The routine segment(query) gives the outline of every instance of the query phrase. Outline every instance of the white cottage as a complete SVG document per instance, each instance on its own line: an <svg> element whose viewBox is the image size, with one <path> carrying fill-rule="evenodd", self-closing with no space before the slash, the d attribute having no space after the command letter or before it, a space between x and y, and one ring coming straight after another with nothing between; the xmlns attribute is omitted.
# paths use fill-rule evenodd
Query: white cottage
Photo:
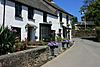
<svg viewBox="0 0 100 67"><path fill-rule="evenodd" d="M71 19L73 16L65 11L59 7L51 0L0 0L0 25L8 26L8 27L16 30L17 31L17 35L19 36L21 40L25 40L26 37L29 41L33 41L46 40L48 41L49 37L51 37L51 32L55 37L58 33L62 33L59 35L64 38L68 38L71 39Z"/></svg>

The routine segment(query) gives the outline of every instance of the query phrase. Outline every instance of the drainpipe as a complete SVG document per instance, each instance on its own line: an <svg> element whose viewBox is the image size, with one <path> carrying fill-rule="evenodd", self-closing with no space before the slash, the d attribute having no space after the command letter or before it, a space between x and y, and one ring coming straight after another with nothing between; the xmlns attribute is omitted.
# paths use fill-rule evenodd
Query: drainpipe
<svg viewBox="0 0 100 67"><path fill-rule="evenodd" d="M4 27L5 23L5 10L6 0L4 0L4 4L3 13L3 22L2 26Z"/></svg>

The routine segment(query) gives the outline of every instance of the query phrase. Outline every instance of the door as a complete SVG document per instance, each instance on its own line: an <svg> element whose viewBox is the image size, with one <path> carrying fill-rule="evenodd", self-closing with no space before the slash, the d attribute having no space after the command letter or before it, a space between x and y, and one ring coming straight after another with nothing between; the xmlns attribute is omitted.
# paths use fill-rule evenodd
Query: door
<svg viewBox="0 0 100 67"><path fill-rule="evenodd" d="M63 26L63 37L66 38L67 38L67 31L66 27Z"/></svg>
<svg viewBox="0 0 100 67"><path fill-rule="evenodd" d="M46 41L50 41L50 36L51 32L50 34L51 28L51 24L40 24L40 40Z"/></svg>
<svg viewBox="0 0 100 67"><path fill-rule="evenodd" d="M30 27L28 27L28 35L27 33L28 38L27 36L28 41L31 41L32 39L32 28Z"/></svg>

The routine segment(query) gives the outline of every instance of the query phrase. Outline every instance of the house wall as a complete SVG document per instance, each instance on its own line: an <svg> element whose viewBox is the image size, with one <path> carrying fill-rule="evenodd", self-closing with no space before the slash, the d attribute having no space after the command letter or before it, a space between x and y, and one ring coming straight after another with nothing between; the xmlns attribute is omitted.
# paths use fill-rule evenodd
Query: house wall
<svg viewBox="0 0 100 67"><path fill-rule="evenodd" d="M63 29L61 24L60 23L60 11L57 11L58 18L57 22L59 23L60 28L58 29L61 29L61 36L63 39ZM62 18L62 20L63 20L63 19ZM59 32L59 31L58 30L58 32Z"/></svg>
<svg viewBox="0 0 100 67"><path fill-rule="evenodd" d="M10 1L7 1L6 4L5 20L5 26L12 27L17 27L21 28L21 40L25 40L26 37L27 39L27 30L25 29L25 25L27 25L27 23L32 24L38 27L37 28L34 32L33 31L31 36L33 37L30 39L35 40L35 36L37 36L38 39L37 40L38 42L40 35L40 25L38 24L43 23L43 12L36 10L34 10L34 17L33 17L35 20L35 22L30 20L28 20L28 7L26 6L22 6L22 18L24 19L16 18L15 15L15 3ZM47 20L48 22L51 21L54 23L55 22L55 24L53 24L52 29L54 28L54 30L58 29L56 28L59 27L59 23L56 22L57 21L57 17L50 15L48 15ZM55 27L56 26L58 27Z"/></svg>
<svg viewBox="0 0 100 67"><path fill-rule="evenodd" d="M67 23L66 14L63 13L62 16L62 22L64 22L63 26L67 26Z"/></svg>
<svg viewBox="0 0 100 67"><path fill-rule="evenodd" d="M43 12L36 10L34 10L34 15L33 19L35 19L35 21L29 20L28 19L28 7L23 5L22 8L22 19L18 18L15 17L15 3L10 1L7 1L6 4L5 21L5 26L12 27L17 27L21 28L21 40L25 40L26 37L27 39L27 32L28 32L26 28L24 27L28 24L26 23L31 24L37 26L37 28L35 31L34 29L31 36L33 37L30 39L35 40L35 35L37 38L37 42L39 40L40 34L40 23L43 23ZM57 34L59 31L60 28L62 31L61 30L62 35L61 36L63 37L63 29L60 23L59 18L60 20L59 15L59 11L57 11L58 17L48 14L47 15L47 22L48 24L50 20L52 22L52 26L51 29L57 31L55 33ZM3 4L1 4L1 1L3 0L0 0L0 26L2 24L3 20L2 21L3 15ZM63 26L67 26L67 25L66 21L67 23L66 18L66 14L63 13L62 16L62 22L64 22ZM70 19L68 23L70 24L71 20L70 22ZM70 33L71 35L71 32Z"/></svg>
<svg viewBox="0 0 100 67"><path fill-rule="evenodd" d="M57 34L60 27L60 23L58 21L58 17L53 16L48 14L47 17L47 22L51 21L52 23L51 29L54 30L55 30L56 35Z"/></svg>
<svg viewBox="0 0 100 67"><path fill-rule="evenodd" d="M3 7L2 0L0 0L0 27L2 25L3 21Z"/></svg>
<svg viewBox="0 0 100 67"><path fill-rule="evenodd" d="M70 30L69 35L71 36L69 37L71 41L72 39L72 28L71 21L72 23L71 16L69 16L69 18L68 22Z"/></svg>
<svg viewBox="0 0 100 67"><path fill-rule="evenodd" d="M35 10L34 13L34 17L35 21L34 25L38 26L37 27L35 36L36 35L38 37L37 41L39 41L40 33L40 23L43 23L43 12L41 12L37 10Z"/></svg>
<svg viewBox="0 0 100 67"><path fill-rule="evenodd" d="M27 33L25 29L25 25L26 25L28 21L27 16L27 9L28 11L27 7L23 6L22 7L22 19L21 19L17 17L15 17L15 3L10 1L7 1L6 4L5 18L5 26L12 27L16 27L21 28L21 40L25 40L26 37L27 39Z"/></svg>
<svg viewBox="0 0 100 67"><path fill-rule="evenodd" d="M37 27L36 31L32 32L32 36L31 34L32 38L30 39L35 40L35 36L37 36L38 38L37 40L39 40L39 29L39 23L43 23L43 12L42 12L35 10L34 13L34 17L33 17L35 20L35 22L31 20L28 20L28 7L26 6L22 6L22 19L21 19L17 17L15 17L15 3L10 1L7 1L6 4L5 18L5 26L7 26L11 28L12 27L16 27L21 28L21 40L25 40L26 37L27 39L27 29L26 31L25 27L27 24L28 23L34 25L38 26ZM3 12L3 6L4 5L0 4L0 10L1 8L0 13L0 26L2 23L1 24L3 16L3 14L2 16ZM1 0L0 2L1 4Z"/></svg>
<svg viewBox="0 0 100 67"><path fill-rule="evenodd" d="M63 36L64 31L63 33L63 27L61 26L64 26L68 28L70 28L70 32L68 34L67 32L67 36L71 41L72 35L71 37L72 33L71 28L72 28L71 23L72 22L71 17L72 16L68 15L69 19L68 17L68 23L67 25L67 20L66 15L68 14L62 13L62 20L63 24L62 25L60 24L60 28L62 31L61 30L62 35L60 36L64 37ZM60 23L59 18L60 20L59 11L58 13L58 22ZM64 30L67 31L69 30ZM68 25L70 26L67 26Z"/></svg>

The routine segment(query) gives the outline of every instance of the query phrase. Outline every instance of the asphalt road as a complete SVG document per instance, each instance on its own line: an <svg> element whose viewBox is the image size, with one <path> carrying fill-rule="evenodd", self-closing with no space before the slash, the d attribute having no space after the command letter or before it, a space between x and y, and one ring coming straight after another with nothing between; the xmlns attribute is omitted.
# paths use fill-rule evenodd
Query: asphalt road
<svg viewBox="0 0 100 67"><path fill-rule="evenodd" d="M60 55L56 58L50 61L42 66L40 67L100 67L100 43L95 42L87 40L76 38L73 40L75 41L74 46L69 49Z"/></svg>

